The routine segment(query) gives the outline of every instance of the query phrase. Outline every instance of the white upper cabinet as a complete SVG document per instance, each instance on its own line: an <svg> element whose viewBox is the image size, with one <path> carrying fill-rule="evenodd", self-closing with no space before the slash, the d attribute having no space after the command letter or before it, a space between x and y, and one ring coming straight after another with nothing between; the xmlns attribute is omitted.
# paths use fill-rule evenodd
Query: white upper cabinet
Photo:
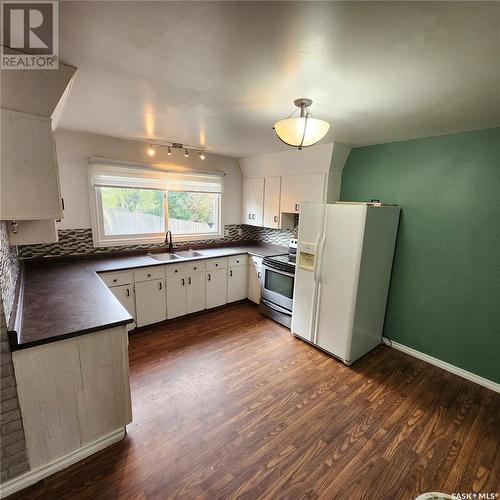
<svg viewBox="0 0 500 500"><path fill-rule="evenodd" d="M5 220L31 220L58 219L62 217L62 208L54 140L50 118L42 117L1 109L1 208L0 219Z"/></svg>
<svg viewBox="0 0 500 500"><path fill-rule="evenodd" d="M281 181L281 177L276 176L274 177L266 177L264 184L264 205L263 226L266 227L279 229L280 225L280 201Z"/></svg>
<svg viewBox="0 0 500 500"><path fill-rule="evenodd" d="M326 175L323 173L312 173L310 174L288 176L283 176L281 184L281 202L280 211L283 213L299 213L299 204L302 202L324 202L326 193Z"/></svg>
<svg viewBox="0 0 500 500"><path fill-rule="evenodd" d="M264 178L243 178L243 193L242 216L242 223L245 224L257 226L262 226L263 222L264 196Z"/></svg>

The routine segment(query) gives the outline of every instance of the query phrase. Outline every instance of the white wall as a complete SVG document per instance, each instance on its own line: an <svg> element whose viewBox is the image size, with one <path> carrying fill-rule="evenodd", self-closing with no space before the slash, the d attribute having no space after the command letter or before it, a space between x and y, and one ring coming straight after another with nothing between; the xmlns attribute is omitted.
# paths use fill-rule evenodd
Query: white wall
<svg viewBox="0 0 500 500"><path fill-rule="evenodd" d="M196 154L191 154L189 158L185 158L180 150L174 151L172 156L168 156L166 150L157 149L154 159L146 155L146 144L139 142L95 134L61 129L57 129L55 133L61 192L65 202L64 219L58 224L58 228L63 229L90 228L91 224L87 183L87 159L91 156L102 156L108 159L145 163L150 163L156 167L172 169L186 170L190 168L197 169L221 170L225 172L224 183L224 192L222 202L222 224L239 224L241 220L241 202L242 174L237 160L233 158L207 153L204 161L200 160Z"/></svg>
<svg viewBox="0 0 500 500"><path fill-rule="evenodd" d="M239 160L240 166L244 177L258 177L288 175L297 175L309 173L325 173L329 172L334 144L331 143L322 145L309 147L302 150L295 149L295 148L282 152L260 155L243 158Z"/></svg>

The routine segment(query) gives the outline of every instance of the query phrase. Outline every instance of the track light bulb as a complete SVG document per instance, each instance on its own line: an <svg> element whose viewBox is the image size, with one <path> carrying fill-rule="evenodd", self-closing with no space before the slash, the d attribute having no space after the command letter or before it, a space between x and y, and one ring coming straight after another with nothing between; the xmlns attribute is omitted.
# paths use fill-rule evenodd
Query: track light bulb
<svg viewBox="0 0 500 500"><path fill-rule="evenodd" d="M205 156L203 152L201 152L199 153L199 157L201 160L205 160Z"/></svg>
<svg viewBox="0 0 500 500"><path fill-rule="evenodd" d="M189 157L189 154L187 149L185 147L185 152L184 156L187 157Z"/></svg>
<svg viewBox="0 0 500 500"><path fill-rule="evenodd" d="M147 154L151 157L155 155L155 151L153 147L154 146L149 145L147 149Z"/></svg>
<svg viewBox="0 0 500 500"><path fill-rule="evenodd" d="M171 147L169 145L168 148L167 154L170 156L172 155Z"/></svg>

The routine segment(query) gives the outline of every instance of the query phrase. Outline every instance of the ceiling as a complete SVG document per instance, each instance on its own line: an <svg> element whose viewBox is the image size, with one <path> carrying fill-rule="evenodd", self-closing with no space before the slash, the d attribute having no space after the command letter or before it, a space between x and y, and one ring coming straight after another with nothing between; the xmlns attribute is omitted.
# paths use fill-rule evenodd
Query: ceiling
<svg viewBox="0 0 500 500"><path fill-rule="evenodd" d="M294 111L293 98L306 97L313 98L312 115L329 121L332 129L322 142L337 142L357 146L500 125L500 2L103 2L70 1L60 3L60 61L78 67L77 76L59 127L95 132L118 137L181 142L226 155L240 157L287 149L275 136L271 126Z"/></svg>

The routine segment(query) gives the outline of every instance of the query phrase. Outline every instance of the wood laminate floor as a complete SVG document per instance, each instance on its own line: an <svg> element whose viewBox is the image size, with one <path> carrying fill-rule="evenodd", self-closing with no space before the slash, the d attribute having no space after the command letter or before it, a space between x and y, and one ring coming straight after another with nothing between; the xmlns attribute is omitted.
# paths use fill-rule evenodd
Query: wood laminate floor
<svg viewBox="0 0 500 500"><path fill-rule="evenodd" d="M130 337L130 361L134 419L125 440L16 495L12 498L61 499L167 499L300 498L409 500L426 491L462 492L500 492L500 395L383 345L350 368L292 336L289 331L259 314L255 305L245 302L149 328Z"/></svg>

